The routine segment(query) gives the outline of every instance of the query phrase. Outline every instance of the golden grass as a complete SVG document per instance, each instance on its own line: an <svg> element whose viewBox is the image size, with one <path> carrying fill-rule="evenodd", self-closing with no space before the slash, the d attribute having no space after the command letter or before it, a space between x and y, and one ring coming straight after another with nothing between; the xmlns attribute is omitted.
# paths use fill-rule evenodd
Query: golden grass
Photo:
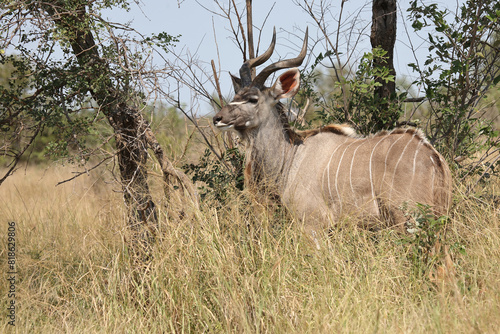
<svg viewBox="0 0 500 334"><path fill-rule="evenodd" d="M463 196L461 187L456 187L453 225L448 226L447 242L451 247L456 265L458 291L439 292L426 275L418 275L407 255L410 247L399 242L401 237L390 231L374 234L349 226L333 231L332 237L321 241L321 250L316 250L295 224L278 210L260 210L258 205L236 194L230 205L220 210L208 206L193 212L189 221L171 219L162 211L160 217L161 238L153 245L151 261L140 265L129 254L126 241L127 230L121 195L116 185L106 183L111 177L104 171L55 187L56 183L68 176L68 169L56 168L45 171L34 169L18 172L0 187L0 269L7 273L6 233L8 221L16 221L16 263L18 273L16 287L16 331L20 333L162 333L166 332L259 333L393 333L463 333L478 332L497 333L500 325L500 227L498 207L490 200L480 200ZM4 307L10 300L7 295L8 282L3 278L0 282L1 332L11 331ZM490 193L499 194L498 183L487 187Z"/></svg>

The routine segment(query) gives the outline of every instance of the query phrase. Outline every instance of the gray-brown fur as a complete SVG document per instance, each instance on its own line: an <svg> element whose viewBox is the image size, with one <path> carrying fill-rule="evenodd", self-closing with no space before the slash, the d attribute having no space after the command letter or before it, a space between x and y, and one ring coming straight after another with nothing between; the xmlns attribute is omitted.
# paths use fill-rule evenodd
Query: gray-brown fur
<svg viewBox="0 0 500 334"><path fill-rule="evenodd" d="M323 229L346 216L357 216L368 222L384 222L388 225L403 225L406 220L402 207L411 209L416 203L429 204L437 215L445 214L449 208L451 197L451 173L443 157L430 145L421 131L413 128L399 128L389 132L383 132L363 138L356 136L350 128L344 125L331 125L315 130L296 132L289 128L279 99L293 97L299 89L300 75L298 69L294 68L282 74L271 88L247 86L240 89L232 102L220 110L214 118L214 123L219 129L236 131L246 145L246 165L245 176L247 185L279 196L288 209L298 218L303 220L306 228L311 231Z"/></svg>

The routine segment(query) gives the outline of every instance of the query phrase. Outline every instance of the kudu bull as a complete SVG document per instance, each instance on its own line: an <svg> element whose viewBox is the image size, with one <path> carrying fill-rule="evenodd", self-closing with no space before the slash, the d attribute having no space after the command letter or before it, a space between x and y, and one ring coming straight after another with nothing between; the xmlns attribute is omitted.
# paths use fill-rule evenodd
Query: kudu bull
<svg viewBox="0 0 500 334"><path fill-rule="evenodd" d="M409 128L400 128L390 131L383 131L367 137L358 137L350 127L343 125L331 125L315 130L296 132L290 128L284 107L278 100L293 97L299 90L300 74L297 68L305 58L308 38L307 32L298 58L279 61L266 67L252 80L251 69L267 61L273 52L276 38L275 32L269 49L259 57L245 61L240 70L240 78L232 76L236 94L232 102L223 107L212 119L218 129L235 131L246 145L245 182L247 186L260 188L279 196L284 205L299 219L303 219L305 228L312 233L327 228L329 224L346 216L356 216L372 227L380 226L381 222L404 229L407 218L402 207L411 208L417 203L431 205L436 215L444 214L448 210L451 199L451 175L447 164L443 158L431 145L420 130ZM264 86L265 80L275 71L289 68L270 88Z"/></svg>

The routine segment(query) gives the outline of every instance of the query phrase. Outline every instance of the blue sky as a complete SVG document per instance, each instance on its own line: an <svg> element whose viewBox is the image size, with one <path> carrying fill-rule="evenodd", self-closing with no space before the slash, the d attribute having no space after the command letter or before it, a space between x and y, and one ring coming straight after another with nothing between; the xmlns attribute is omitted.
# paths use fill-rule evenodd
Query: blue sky
<svg viewBox="0 0 500 334"><path fill-rule="evenodd" d="M229 94L232 90L228 72L237 73L243 57L231 38L228 21L208 11L219 11L213 0L145 0L133 4L130 12L115 10L106 14L112 21L122 22L131 21L132 27L144 34L166 32L172 35L182 35L176 49L196 54L201 62L205 62L208 68L212 58L217 63L220 56L221 82L223 94ZM312 18L292 0L277 0L273 1L253 1L253 26L262 27L262 46L260 50L267 48L271 38L273 26L277 31L277 45L272 60L292 56L298 52L305 28L309 27L310 36L314 39L321 34ZM410 48L410 38L418 60L423 62L428 53L425 41L426 33L420 34L422 38L412 33L411 23L405 23L407 16L406 10L408 3L400 0L398 15L398 38L395 48L395 64L397 75L413 76L407 64L415 61L415 55ZM361 35L361 41L353 52L359 56L370 50L369 38L371 22L371 1L360 1L350 0L344 4L343 22L351 22L355 17L358 23L353 36ZM331 20L329 31L336 34L337 19L340 12L340 0L330 1L329 13ZM439 6L455 10L457 4L456 0L437 1ZM323 42L313 46L313 55L326 50ZM241 11L244 7L244 0L236 1ZM349 36L341 34L341 39L344 43ZM341 45L340 50L347 54L347 49ZM217 36L217 51L214 35L214 29ZM258 30L254 30L254 36L258 36ZM227 6L228 0L222 1Z"/></svg>

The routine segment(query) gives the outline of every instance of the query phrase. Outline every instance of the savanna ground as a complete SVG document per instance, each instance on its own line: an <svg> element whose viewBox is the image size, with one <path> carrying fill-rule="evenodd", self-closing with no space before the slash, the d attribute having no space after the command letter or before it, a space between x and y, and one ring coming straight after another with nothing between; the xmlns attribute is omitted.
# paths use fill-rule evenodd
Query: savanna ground
<svg viewBox="0 0 500 334"><path fill-rule="evenodd" d="M199 211L185 203L186 216L184 220L170 219L160 187L156 191L156 200L160 207L160 236L153 246L150 260L140 263L128 250L126 220L122 197L108 170L101 169L56 187L56 183L71 176L69 167L31 168L19 170L0 187L0 267L3 275L0 281L1 331L24 333L163 333L167 332L214 333L393 333L498 333L500 326L500 233L499 206L491 195L500 194L500 181L486 184L483 192L465 196L464 185L455 185L451 220L446 227L446 240L456 265L456 288L440 288L429 276L430 269L410 256L417 246L392 231L373 233L354 227L347 222L322 241L320 251L313 247L295 222L278 209L265 209L247 196L235 191L230 201L223 207L205 203ZM7 223L14 221L15 227L17 281L15 285L16 328L8 325L7 311L9 283L7 279Z"/></svg>

